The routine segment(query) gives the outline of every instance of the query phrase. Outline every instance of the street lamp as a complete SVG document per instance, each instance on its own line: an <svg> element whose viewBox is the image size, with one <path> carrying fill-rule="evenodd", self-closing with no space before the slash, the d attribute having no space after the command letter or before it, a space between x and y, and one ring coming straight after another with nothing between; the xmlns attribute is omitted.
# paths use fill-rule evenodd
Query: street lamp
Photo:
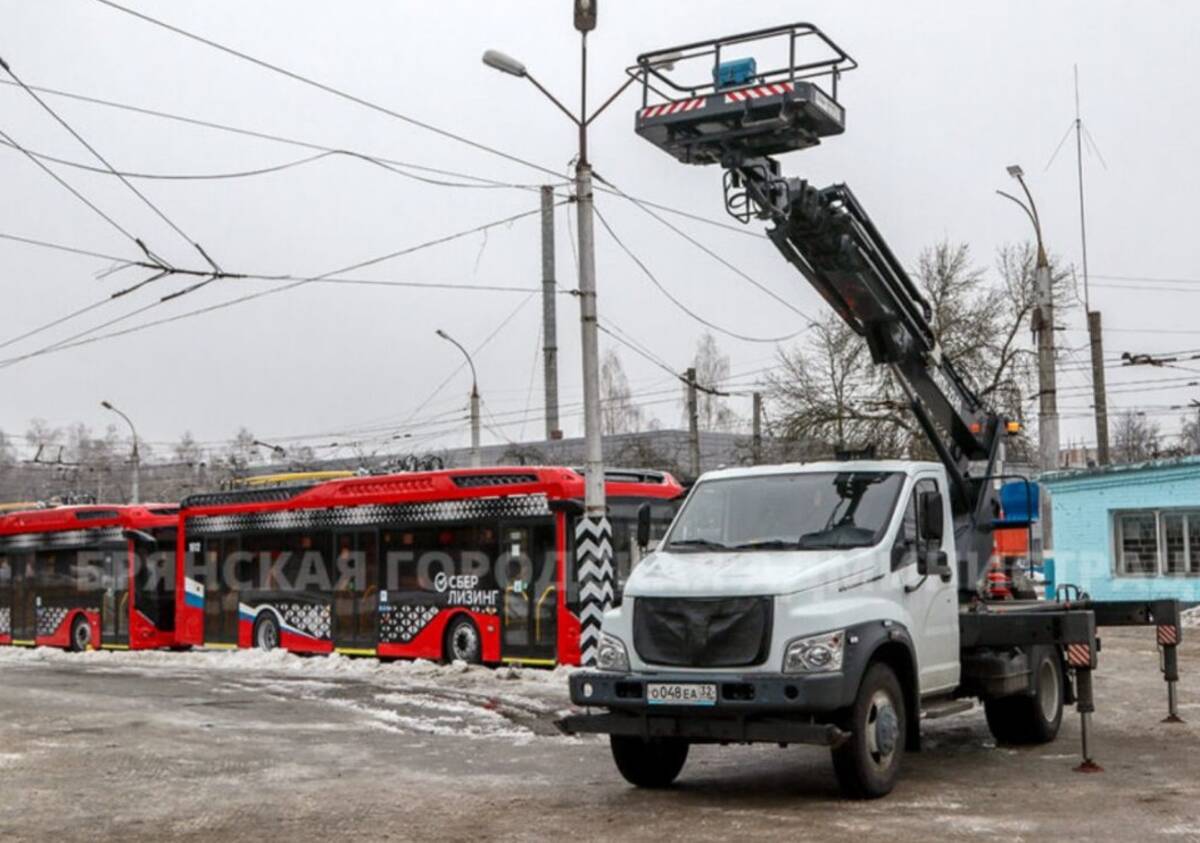
<svg viewBox="0 0 1200 843"><path fill-rule="evenodd" d="M128 425L131 431L132 439L132 450L131 459L133 467L132 486L131 493L132 503L136 504L140 503L140 458L137 432L130 418L123 412L106 400L101 400L101 407L119 415Z"/></svg>
<svg viewBox="0 0 1200 843"><path fill-rule="evenodd" d="M470 368L472 376L472 388L470 398L471 454L471 466L476 467L481 466L480 440L480 396L478 391L476 370L470 353L457 341L441 329L437 329L435 333L439 337L451 343L462 352Z"/></svg>
<svg viewBox="0 0 1200 843"><path fill-rule="evenodd" d="M1034 199L1026 184L1022 168L1018 165L1011 165L1006 168L1009 175L1019 183L1029 204L1002 190L995 191L1019 206L1025 213L1033 226L1037 242L1036 279L1036 306L1032 320L1038 343L1039 393L1039 438L1040 464L1043 471L1053 470L1058 466L1059 444L1059 420L1057 410L1053 302L1051 275L1039 217Z"/></svg>
<svg viewBox="0 0 1200 843"><path fill-rule="evenodd" d="M283 446L276 445L255 439L250 443L255 446L264 448L270 451L276 456L282 459L286 458L287 452Z"/></svg>
<svg viewBox="0 0 1200 843"><path fill-rule="evenodd" d="M587 34L596 26L597 0L574 0L574 24L580 34L581 56L580 105L578 114L572 112L535 79L522 62L491 49L482 56L486 65L507 74L528 80L578 127L578 152L575 173L575 188L578 222L578 294L580 305L583 382L585 461L584 513L576 528L577 567L581 601L581 654L584 665L593 663L599 639L600 616L612 603L613 583L611 529L607 515L601 427L593 207L592 171L588 156L588 127L635 80L632 75L590 115L587 106Z"/></svg>

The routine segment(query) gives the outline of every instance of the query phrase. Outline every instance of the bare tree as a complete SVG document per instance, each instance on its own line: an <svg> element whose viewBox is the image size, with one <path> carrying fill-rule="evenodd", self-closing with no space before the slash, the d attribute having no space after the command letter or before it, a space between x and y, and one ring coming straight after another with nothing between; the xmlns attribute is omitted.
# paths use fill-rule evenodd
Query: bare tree
<svg viewBox="0 0 1200 843"><path fill-rule="evenodd" d="M713 334L706 331L698 341L692 365L695 369L697 383L710 389L716 389L730 377L730 360L727 354L722 353ZM697 397L698 422L700 430L724 432L732 430L738 424L738 417L723 397L708 390L701 390ZM687 388L685 384L682 402L683 406L685 426L687 422Z"/></svg>
<svg viewBox="0 0 1200 843"><path fill-rule="evenodd" d="M601 364L600 377L602 431L606 435L639 431L642 424L642 412L633 402L630 387L618 354L611 348L605 351Z"/></svg>
<svg viewBox="0 0 1200 843"><path fill-rule="evenodd" d="M916 430L906 417L895 386L881 368L873 366L866 346L850 327L835 315L828 315L815 324L802 345L780 352L781 373L769 376L768 394L774 403L773 422L770 426L773 439L793 443L813 443L818 448L858 448L872 443L884 454L899 455L904 451L904 443Z"/></svg>
<svg viewBox="0 0 1200 843"><path fill-rule="evenodd" d="M1183 417L1181 421L1181 446L1186 454L1200 454L1200 407L1195 415Z"/></svg>
<svg viewBox="0 0 1200 843"><path fill-rule="evenodd" d="M1161 428L1159 424L1148 418L1145 414L1131 410L1120 414L1117 418L1112 431L1112 452L1114 461L1122 463L1140 462L1157 457L1160 451Z"/></svg>
<svg viewBox="0 0 1200 843"><path fill-rule="evenodd" d="M178 442L172 448L174 459L179 463L192 467L197 466L204 461L204 452L190 431L185 431Z"/></svg>
<svg viewBox="0 0 1200 843"><path fill-rule="evenodd" d="M998 282L989 281L987 272L973 265L968 245L943 241L921 253L913 279L930 304L932 330L944 356L991 407L1009 418L1024 422L1028 396L1034 394L1035 356L1028 330L1036 301L1036 252L1031 244L1002 247L997 256ZM774 405L772 432L780 439L795 441L817 441L852 448L874 445L881 455L927 457L932 454L889 370L874 365L863 340L837 317L824 318L801 345L781 353L782 374L771 377L769 395ZM1052 279L1063 307L1068 306L1067 273L1051 264ZM1019 453L1024 442L1016 442L1009 454Z"/></svg>

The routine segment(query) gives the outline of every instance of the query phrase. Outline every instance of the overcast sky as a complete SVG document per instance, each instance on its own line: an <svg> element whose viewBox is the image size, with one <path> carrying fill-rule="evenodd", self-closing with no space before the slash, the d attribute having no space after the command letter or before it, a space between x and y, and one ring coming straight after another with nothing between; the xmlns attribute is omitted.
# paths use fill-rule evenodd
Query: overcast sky
<svg viewBox="0 0 1200 843"><path fill-rule="evenodd" d="M1085 158L1092 303L1104 312L1107 354L1200 350L1200 240L1195 233L1195 197L1200 194L1200 117L1195 108L1200 10L1192 2L642 2L606 0L590 44L592 102L608 95L638 52L801 19L816 22L860 61L839 92L849 120L846 135L782 160L790 175L850 183L902 260L912 267L920 250L943 238L970 243L977 264L991 268L998 247L1028 237L1028 221L993 190L1013 187L1004 165L1022 163L1041 210L1050 250L1069 263L1081 260L1072 142L1045 168L1073 117L1072 65L1080 68L1084 117L1104 160ZM433 334L439 326L473 349L509 319L476 358L490 441L541 436L540 302L525 293L310 284L281 294L0 368L0 430L20 435L34 416L60 426L80 419L100 431L113 420L98 404L107 398L135 419L142 437L162 449L188 429L202 442L226 440L243 424L264 440L321 444L367 439L386 448L395 431L411 432L416 449L465 444L466 370L431 398L462 358ZM578 43L567 2L153 2L126 0L149 14L449 131L564 173L575 147L574 128L527 83L483 67L479 55L492 46L518 57L551 89L573 104L578 89ZM88 0L0 0L0 55L29 83L515 184L543 184L548 175L331 96ZM466 189L421 183L356 159L331 157L276 173L223 181L134 181L135 185L228 271L310 277L537 208L537 192L518 189ZM50 96L46 101L118 168L145 173L210 174L273 166L313 154L303 148ZM617 232L689 309L733 332L761 337L790 335L804 326L795 315L619 197L600 195L597 204ZM111 262L0 241L0 344L146 278L134 269L98 280ZM633 134L636 95L628 94L594 124L590 151L596 171L631 194L723 220L720 171L682 166ZM350 273L357 278L534 288L541 278L537 215ZM0 233L44 239L135 260L138 249L19 153L0 147ZM676 368L684 369L704 328L676 309L599 229L599 312ZM674 217L681 228L814 317L825 313L823 302L765 240ZM202 267L200 256L114 178L58 167L56 171L127 230L177 266ZM1146 406L1168 431L1178 428L1178 406L1200 396L1184 370L1109 370L1112 407ZM19 89L0 85L0 128L31 150L87 162L88 152ZM1063 319L1063 439L1091 441L1084 317L1080 307ZM31 352L144 307L195 279L164 279L45 332L0 349L2 359ZM580 369L577 301L560 300L561 398L567 434L579 432ZM104 333L201 308L273 285L261 280L224 280L95 332ZM662 370L620 348L636 395L668 427L680 423L676 387ZM747 390L775 360L775 347L718 337L737 377L728 386ZM559 209L557 258L561 285L575 286L566 209ZM1174 378L1170 390L1121 392L1149 378ZM1156 284L1116 277L1188 279ZM736 398L735 410L748 416L749 398Z"/></svg>

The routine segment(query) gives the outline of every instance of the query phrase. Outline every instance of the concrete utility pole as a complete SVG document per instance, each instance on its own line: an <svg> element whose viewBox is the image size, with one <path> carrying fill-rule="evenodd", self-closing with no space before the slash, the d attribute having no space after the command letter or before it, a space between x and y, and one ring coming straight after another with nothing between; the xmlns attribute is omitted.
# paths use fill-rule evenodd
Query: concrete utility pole
<svg viewBox="0 0 1200 843"><path fill-rule="evenodd" d="M470 399L471 467L481 467L480 404L480 395L478 390L476 370L471 355L462 345L441 329L436 329L436 335L451 343L462 352L470 368L472 376L472 386Z"/></svg>
<svg viewBox="0 0 1200 843"><path fill-rule="evenodd" d="M686 369L688 418L689 426L689 468L693 479L697 478L701 472L699 428L698 397L695 367Z"/></svg>
<svg viewBox="0 0 1200 843"><path fill-rule="evenodd" d="M543 354L546 436L547 440L561 439L562 434L559 424L557 358L555 243L554 224L554 194L552 186L546 185L541 188L541 247L543 290Z"/></svg>
<svg viewBox="0 0 1200 843"><path fill-rule="evenodd" d="M587 34L595 28L597 20L597 0L573 0L574 25L581 37L580 109L577 116L530 74L524 64L498 51L488 49L482 57L485 64L504 73L528 80L578 127L578 151L575 174L575 200L577 204L579 269L578 292L580 302L582 367L584 395L585 481L584 513L576 525L576 564L580 601L580 643L581 661L585 666L594 663L603 613L611 606L614 592L614 576L611 526L608 522L602 444L597 313L594 244L592 170L588 155L588 126L636 79L632 75L589 116L587 108Z"/></svg>
<svg viewBox="0 0 1200 843"><path fill-rule="evenodd" d="M1029 217L1034 227L1037 240L1036 277L1036 305L1032 318L1032 327L1037 338L1039 383L1039 462L1041 471L1051 471L1057 468L1059 461L1059 418L1057 408L1054 325L1054 308L1051 272L1040 226L1040 220L1033 197L1024 180L1021 166L1012 165L1007 168L1008 174L1018 181L1028 201L1028 207L1018 199L1002 191L997 192L1019 204Z"/></svg>
<svg viewBox="0 0 1200 843"><path fill-rule="evenodd" d="M1087 315L1092 367L1095 419L1097 442L1097 464L1103 466L1110 462L1109 443L1109 433L1107 407L1101 312L1088 310Z"/></svg>
<svg viewBox="0 0 1200 843"><path fill-rule="evenodd" d="M754 464L758 465L762 463L762 393L757 391L753 393L752 428L752 456Z"/></svg>
<svg viewBox="0 0 1200 843"><path fill-rule="evenodd" d="M132 452L131 457L132 467L131 502L135 504L140 503L140 461L138 437L133 424L129 417L106 400L103 400L100 406L117 414L126 422L130 429L132 438ZM101 491L98 490L98 497Z"/></svg>

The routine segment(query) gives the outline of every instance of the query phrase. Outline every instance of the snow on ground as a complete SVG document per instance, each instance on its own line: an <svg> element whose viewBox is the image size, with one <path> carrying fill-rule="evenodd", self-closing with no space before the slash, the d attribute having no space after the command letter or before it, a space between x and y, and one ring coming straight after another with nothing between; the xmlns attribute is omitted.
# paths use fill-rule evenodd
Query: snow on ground
<svg viewBox="0 0 1200 843"><path fill-rule="evenodd" d="M217 695L241 691L334 706L343 712L361 716L364 725L389 731L420 735L454 735L472 738L528 739L558 735L552 722L568 708L567 680L574 668L560 666L554 670L511 667L490 668L458 662L446 665L423 660L384 662L377 659L340 656L299 656L282 650L176 651L94 651L76 654L55 649L0 647L0 669L50 665L103 674L133 673L205 680L208 690Z"/></svg>
<svg viewBox="0 0 1200 843"><path fill-rule="evenodd" d="M1200 628L1200 605L1183 611L1182 614L1182 625L1186 628Z"/></svg>

